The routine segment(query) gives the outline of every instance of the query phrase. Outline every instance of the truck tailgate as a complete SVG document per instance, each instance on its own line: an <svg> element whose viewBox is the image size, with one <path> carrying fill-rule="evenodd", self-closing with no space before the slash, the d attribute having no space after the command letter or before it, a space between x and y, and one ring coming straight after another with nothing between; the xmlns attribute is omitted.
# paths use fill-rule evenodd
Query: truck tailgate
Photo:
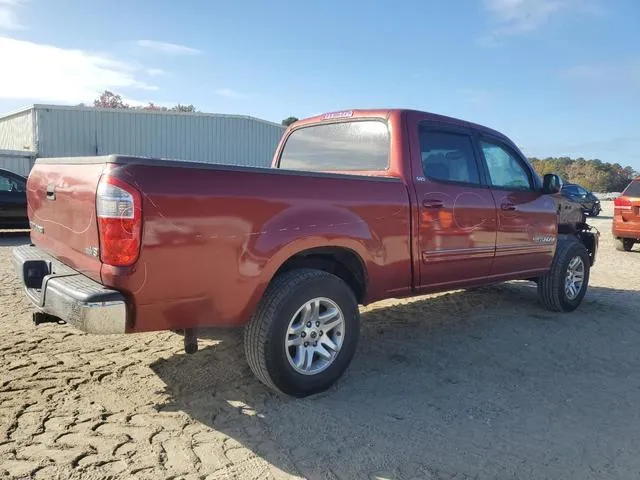
<svg viewBox="0 0 640 480"><path fill-rule="evenodd" d="M28 178L27 187L28 212L31 228L31 241L40 248L67 265L98 281L100 280L101 263L99 257L99 236L96 218L96 192L99 180L106 167L106 163L56 163L50 159L35 164Z"/></svg>

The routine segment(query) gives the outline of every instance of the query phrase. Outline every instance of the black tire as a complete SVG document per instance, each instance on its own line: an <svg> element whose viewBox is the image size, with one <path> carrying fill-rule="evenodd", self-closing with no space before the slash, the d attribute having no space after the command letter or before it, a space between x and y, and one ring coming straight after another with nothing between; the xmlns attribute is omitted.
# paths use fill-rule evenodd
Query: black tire
<svg viewBox="0 0 640 480"><path fill-rule="evenodd" d="M350 363L356 350L359 335L360 319L357 300L351 288L340 278L320 270L308 269L297 269L280 275L269 286L251 320L245 329L244 343L247 360L252 371L260 381L273 390L296 397L303 397L326 390L343 375ZM296 313L306 302L319 297L330 299L341 309L344 320L344 336L342 345L333 362L324 370L316 374L308 375L298 373L289 362L285 347L286 333L290 322Z"/></svg>
<svg viewBox="0 0 640 480"><path fill-rule="evenodd" d="M616 250L628 252L632 250L635 243L634 239L626 238L616 238L615 241L615 246Z"/></svg>
<svg viewBox="0 0 640 480"><path fill-rule="evenodd" d="M563 238L558 243L556 251L552 263L551 269L543 276L539 277L537 288L539 297L543 305L549 310L559 312L570 312L574 310L579 306L587 291L590 271L590 261L588 251L580 242L573 238ZM575 298L570 298L565 291L565 280L570 261L577 256L581 258L584 266L584 276L581 288Z"/></svg>

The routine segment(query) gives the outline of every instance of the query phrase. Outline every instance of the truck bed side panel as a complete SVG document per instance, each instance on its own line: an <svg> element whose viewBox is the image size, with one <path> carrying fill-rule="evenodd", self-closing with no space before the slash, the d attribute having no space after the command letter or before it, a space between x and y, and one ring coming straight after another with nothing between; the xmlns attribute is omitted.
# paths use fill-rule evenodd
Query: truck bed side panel
<svg viewBox="0 0 640 480"><path fill-rule="evenodd" d="M399 180L336 175L320 175L273 170L190 168L130 164L119 167L113 174L143 191L143 241L139 263L128 270L103 266L102 283L119 289L132 298L135 310L135 322L132 332L194 326L232 326L246 323L270 280L280 266L291 256L301 251L321 246L334 246L347 248L358 254L366 266L369 277L368 301L388 296L405 296L411 289L409 200L406 186Z"/></svg>

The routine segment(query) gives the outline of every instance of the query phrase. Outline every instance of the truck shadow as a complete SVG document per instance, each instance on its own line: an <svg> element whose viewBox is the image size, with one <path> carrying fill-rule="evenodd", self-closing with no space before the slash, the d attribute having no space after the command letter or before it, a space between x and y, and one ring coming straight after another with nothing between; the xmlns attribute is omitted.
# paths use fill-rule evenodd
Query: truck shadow
<svg viewBox="0 0 640 480"><path fill-rule="evenodd" d="M301 400L275 395L256 380L243 358L242 331L218 332L219 343L192 355L178 355L155 362L151 367L165 384L169 402L157 408L161 411L183 411L194 420L227 435L269 463L272 469L307 478L368 478L379 469L401 478L436 478L449 474L474 476L481 469L512 477L519 467L524 475L537 464L546 466L551 453L581 470L579 456L568 456L576 447L577 431L592 432L610 429L612 420L619 431L611 448L624 447L625 434L632 435L633 423L607 418L611 402L619 404L623 397L630 407L640 402L640 389L627 385L625 378L640 368L640 326L632 319L640 304L635 292L592 286L580 310L569 314L553 314L537 305L535 285L521 282L452 293L370 309L362 314L362 333L355 359L344 377L329 391ZM597 448L598 436L590 436L580 448ZM608 393L607 388L615 382L619 391Z"/></svg>

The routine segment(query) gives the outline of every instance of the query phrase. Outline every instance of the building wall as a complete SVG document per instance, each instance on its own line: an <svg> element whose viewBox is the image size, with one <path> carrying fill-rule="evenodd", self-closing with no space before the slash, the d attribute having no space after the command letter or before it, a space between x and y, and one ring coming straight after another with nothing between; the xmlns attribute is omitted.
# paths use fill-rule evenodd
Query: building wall
<svg viewBox="0 0 640 480"><path fill-rule="evenodd" d="M13 150L20 151L25 150L30 151L34 150L33 113L33 109L28 109L17 113L0 118L0 150Z"/></svg>
<svg viewBox="0 0 640 480"><path fill-rule="evenodd" d="M22 175L27 177L34 163L35 156L35 152L0 150L0 168Z"/></svg>
<svg viewBox="0 0 640 480"><path fill-rule="evenodd" d="M106 109L36 106L37 142L38 156L45 157L120 154L249 166L269 166L284 129L281 125L253 118L229 115L152 113L144 111L115 111Z"/></svg>

